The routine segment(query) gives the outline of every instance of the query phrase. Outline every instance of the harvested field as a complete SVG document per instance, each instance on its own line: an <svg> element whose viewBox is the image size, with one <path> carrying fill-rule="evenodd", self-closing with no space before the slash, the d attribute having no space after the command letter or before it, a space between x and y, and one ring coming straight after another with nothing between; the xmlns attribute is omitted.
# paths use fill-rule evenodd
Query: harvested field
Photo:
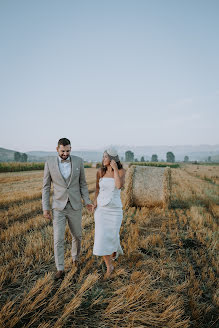
<svg viewBox="0 0 219 328"><path fill-rule="evenodd" d="M1 266L0 283L1 292L0 301L0 327L39 327L43 328L60 327L105 328L115 327L128 328L134 327L169 328L218 328L218 307L219 303L218 284L218 245L219 189L217 184L197 176L190 165L180 168L171 169L172 193L169 209L131 207L125 210L121 231L121 244L125 254L116 261L116 269L110 280L103 280L105 268L101 259L92 255L94 231L94 221L92 215L83 210L83 232L81 262L81 268L77 270L71 266L71 236L68 228L66 228L66 249L65 253L66 275L63 281L54 282L53 277L55 270L53 247L53 239L52 222L43 218L41 210L41 192L43 171L35 171L0 174L1 192L0 227L1 251L0 262ZM96 168L85 168L91 199L94 195Z"/></svg>
<svg viewBox="0 0 219 328"><path fill-rule="evenodd" d="M184 170L185 169L187 173L212 183L215 184L219 185L219 165L215 165L211 164L213 165L188 165L184 166Z"/></svg>

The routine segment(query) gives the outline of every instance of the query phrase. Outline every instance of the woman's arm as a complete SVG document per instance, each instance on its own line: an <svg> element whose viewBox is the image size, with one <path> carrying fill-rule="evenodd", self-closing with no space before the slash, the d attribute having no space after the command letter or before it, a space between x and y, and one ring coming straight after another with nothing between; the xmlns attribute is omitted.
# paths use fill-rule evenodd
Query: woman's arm
<svg viewBox="0 0 219 328"><path fill-rule="evenodd" d="M94 204L94 208L98 207L97 206L97 199L99 192L99 184L100 174L100 170L98 170L96 176L96 187L94 199L93 204Z"/></svg>
<svg viewBox="0 0 219 328"><path fill-rule="evenodd" d="M121 189L124 186L125 182L125 172L127 172L123 169L121 169L119 170L117 165L115 161L113 159L110 163L110 164L114 171L114 175L115 185L117 189Z"/></svg>

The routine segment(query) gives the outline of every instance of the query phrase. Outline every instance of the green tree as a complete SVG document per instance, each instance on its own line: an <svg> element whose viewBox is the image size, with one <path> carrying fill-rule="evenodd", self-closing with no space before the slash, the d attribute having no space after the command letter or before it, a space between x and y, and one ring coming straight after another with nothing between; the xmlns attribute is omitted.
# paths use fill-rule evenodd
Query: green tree
<svg viewBox="0 0 219 328"><path fill-rule="evenodd" d="M129 150L130 151L126 151L125 154L125 161L128 162L133 162L134 160L134 153L133 152Z"/></svg>
<svg viewBox="0 0 219 328"><path fill-rule="evenodd" d="M21 160L21 153L19 152L15 152L14 155L14 161L16 162L20 162Z"/></svg>
<svg viewBox="0 0 219 328"><path fill-rule="evenodd" d="M142 156L140 161L143 162L145 162L144 156Z"/></svg>
<svg viewBox="0 0 219 328"><path fill-rule="evenodd" d="M138 162L138 159L136 157L134 161L137 162Z"/></svg>
<svg viewBox="0 0 219 328"><path fill-rule="evenodd" d="M211 156L208 156L208 162L211 162Z"/></svg>
<svg viewBox="0 0 219 328"><path fill-rule="evenodd" d="M187 156L184 157L184 162L188 162L189 161L189 157Z"/></svg>
<svg viewBox="0 0 219 328"><path fill-rule="evenodd" d="M158 162L158 158L157 154L153 154L151 158L151 161L154 162Z"/></svg>
<svg viewBox="0 0 219 328"><path fill-rule="evenodd" d="M172 163L176 162L175 161L175 155L171 152L167 152L166 155L166 161Z"/></svg>
<svg viewBox="0 0 219 328"><path fill-rule="evenodd" d="M28 157L26 153L22 153L24 154L21 154L21 162L27 162L27 159Z"/></svg>

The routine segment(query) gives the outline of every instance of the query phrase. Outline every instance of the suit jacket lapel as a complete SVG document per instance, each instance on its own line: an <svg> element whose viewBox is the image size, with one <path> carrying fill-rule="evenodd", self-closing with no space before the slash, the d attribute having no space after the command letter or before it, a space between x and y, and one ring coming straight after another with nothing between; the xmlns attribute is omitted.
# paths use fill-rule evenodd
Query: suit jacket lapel
<svg viewBox="0 0 219 328"><path fill-rule="evenodd" d="M66 186L67 184L60 171L59 167L59 163L58 160L59 162L58 156L55 161L55 168L57 172L58 175L64 183Z"/></svg>

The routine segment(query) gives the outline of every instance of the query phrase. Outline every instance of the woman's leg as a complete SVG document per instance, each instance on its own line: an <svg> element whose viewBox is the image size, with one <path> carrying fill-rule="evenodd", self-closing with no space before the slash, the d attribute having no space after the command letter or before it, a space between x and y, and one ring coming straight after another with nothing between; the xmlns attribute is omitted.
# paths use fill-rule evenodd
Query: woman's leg
<svg viewBox="0 0 219 328"><path fill-rule="evenodd" d="M114 260L116 259L117 253L118 252L113 252L111 255L111 259Z"/></svg>
<svg viewBox="0 0 219 328"><path fill-rule="evenodd" d="M103 258L107 267L107 271L106 276L111 276L109 275L113 272L114 268L114 265L113 267L112 262L111 255L107 255L103 256Z"/></svg>

